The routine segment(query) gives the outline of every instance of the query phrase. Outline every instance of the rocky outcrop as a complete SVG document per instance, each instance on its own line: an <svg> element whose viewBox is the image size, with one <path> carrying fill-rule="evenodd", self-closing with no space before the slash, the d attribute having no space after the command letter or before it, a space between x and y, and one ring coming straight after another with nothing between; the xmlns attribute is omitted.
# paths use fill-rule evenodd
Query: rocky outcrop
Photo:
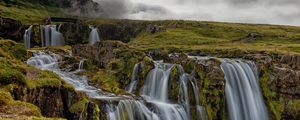
<svg viewBox="0 0 300 120"><path fill-rule="evenodd" d="M10 39L16 41L21 41L23 38L23 34L25 30L21 22L19 21L14 20L9 18L4 18L0 16L0 37L7 39Z"/></svg>
<svg viewBox="0 0 300 120"><path fill-rule="evenodd" d="M20 87L13 89L12 94L14 98L14 99L23 101L31 103L39 107L41 110L42 115L48 117L57 117L71 119L79 119L77 118L83 119L95 117L95 111L94 111L97 107L98 106L91 102L87 102L80 105L82 106L75 106L80 108L76 111L71 111L70 108L79 101L85 98L85 94L76 92L71 88L63 87L64 86L61 87L45 87L37 88L33 89L24 87Z"/></svg>

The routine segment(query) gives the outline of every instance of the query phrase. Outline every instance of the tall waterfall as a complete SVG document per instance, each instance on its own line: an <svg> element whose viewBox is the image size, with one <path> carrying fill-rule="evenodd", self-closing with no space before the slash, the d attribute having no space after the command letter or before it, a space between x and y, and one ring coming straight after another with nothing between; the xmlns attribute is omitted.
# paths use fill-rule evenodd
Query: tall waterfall
<svg viewBox="0 0 300 120"><path fill-rule="evenodd" d="M231 120L268 120L268 116L267 112L262 96L259 85L258 72L255 63L249 61L233 60L224 60L221 65L221 67L225 74L226 84L225 91L226 95L226 99L229 116Z"/></svg>
<svg viewBox="0 0 300 120"><path fill-rule="evenodd" d="M30 48L31 46L32 32L32 30L33 26L31 25L25 32L23 38L24 36L23 40L24 38L24 44L26 48Z"/></svg>
<svg viewBox="0 0 300 120"><path fill-rule="evenodd" d="M40 26L41 30L41 36L42 46L63 46L64 44L64 38L62 34L57 30L57 26L55 25L42 25Z"/></svg>
<svg viewBox="0 0 300 120"><path fill-rule="evenodd" d="M89 37L89 44L92 45L95 43L100 41L99 32L98 34L98 29L94 27L90 26L91 31Z"/></svg>

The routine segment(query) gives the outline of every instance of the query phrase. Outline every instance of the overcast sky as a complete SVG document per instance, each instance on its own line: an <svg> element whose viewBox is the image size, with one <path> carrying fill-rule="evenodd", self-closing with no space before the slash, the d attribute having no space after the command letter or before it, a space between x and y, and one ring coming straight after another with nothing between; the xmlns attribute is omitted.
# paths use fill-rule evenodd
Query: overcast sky
<svg viewBox="0 0 300 120"><path fill-rule="evenodd" d="M155 20L168 19L181 19L190 20L213 21L232 22L255 23L279 24L294 25L300 25L300 0L93 0L100 3L104 12L102 16L110 18L133 19Z"/></svg>

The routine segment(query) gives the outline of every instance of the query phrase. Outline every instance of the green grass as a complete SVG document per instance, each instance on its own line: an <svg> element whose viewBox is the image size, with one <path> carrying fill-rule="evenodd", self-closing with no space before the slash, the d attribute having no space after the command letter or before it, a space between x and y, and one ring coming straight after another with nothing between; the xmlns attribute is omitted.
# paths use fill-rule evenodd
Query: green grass
<svg viewBox="0 0 300 120"><path fill-rule="evenodd" d="M39 3L26 0L18 0L10 4L7 4L3 2L0 2L0 16L13 19L18 20L24 23L40 23L42 19L48 18L50 16L64 16L64 13L62 9L54 6L47 6L39 4Z"/></svg>
<svg viewBox="0 0 300 120"><path fill-rule="evenodd" d="M230 23L207 22L193 21L153 21L150 23L159 25L167 30L155 34L145 33L140 34L137 38L135 38L129 43L131 47L143 50L146 50L158 48L176 48L187 51L192 50L209 49L213 50L218 49L236 49L247 50L268 51L272 51L294 53L300 53L300 27L289 26L269 25L246 24ZM250 33L257 33L261 36L250 42L243 42L240 40Z"/></svg>

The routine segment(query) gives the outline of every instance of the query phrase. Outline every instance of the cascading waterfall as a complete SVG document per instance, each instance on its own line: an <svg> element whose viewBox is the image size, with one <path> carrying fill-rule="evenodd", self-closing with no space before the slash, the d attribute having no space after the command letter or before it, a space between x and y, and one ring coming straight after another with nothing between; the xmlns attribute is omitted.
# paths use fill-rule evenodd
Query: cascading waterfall
<svg viewBox="0 0 300 120"><path fill-rule="evenodd" d="M57 30L57 26L55 25L42 25L40 26L41 30L41 34L42 46L63 46L64 44L64 38L62 34Z"/></svg>
<svg viewBox="0 0 300 120"><path fill-rule="evenodd" d="M230 119L233 120L268 120L268 116L267 112L262 96L259 85L257 68L254 62L248 61L234 60L230 60L226 59L222 61L221 67L224 73L225 73L226 85L225 89L227 106Z"/></svg>
<svg viewBox="0 0 300 120"><path fill-rule="evenodd" d="M120 101L119 102L117 106L115 106L111 105L107 107L109 112L108 113L108 119L111 120L160 120L158 116L153 112L146 107L145 104L139 101L135 100L122 100Z"/></svg>
<svg viewBox="0 0 300 120"><path fill-rule="evenodd" d="M104 92L99 89L92 86L88 85L88 78L85 76L79 76L75 74L81 71L79 68L77 71L71 72L67 72L61 71L59 67L59 63L61 60L61 56L58 55L53 53L51 53L39 52L41 51L33 53L33 57L27 60L27 64L29 64L34 66L43 70L47 70L52 71L58 75L66 82L70 84L78 91L82 91L86 93L90 98L99 99L114 98L115 94L114 96L114 94ZM84 59L80 62L83 63ZM115 97L115 98L119 98L117 97Z"/></svg>
<svg viewBox="0 0 300 120"><path fill-rule="evenodd" d="M106 108L108 113L106 117L110 120L189 120L193 119L202 120L206 120L205 110L200 106L199 101L199 92L198 87L194 78L190 75L184 72L182 68L179 67L180 75L180 87L179 98L177 102L176 101L170 102L168 96L169 77L172 69L176 65L159 62L155 62L155 68L148 73L147 78L144 84L140 93L141 97L135 98L128 96L116 96L113 94L104 92L99 89L92 86L88 85L88 78L84 76L80 76L75 74L83 70L82 66L85 60L81 60L78 67L78 70L73 72L65 72L59 69L59 64L61 60L61 56L53 53L38 52L34 52L33 57L27 60L27 64L29 64L44 70L48 70L52 71L61 77L65 81L75 87L76 90L85 92L90 98L110 101L112 100L119 101L117 105L112 104L107 104ZM189 102L189 97L194 97L196 100L196 105L194 105L197 110L196 116L191 117L191 112L192 108ZM188 90L192 90L194 92L194 96L189 96ZM188 83L192 85L191 89L188 88ZM139 62L134 69L138 69ZM133 70L134 72L138 72L138 70ZM139 73L133 73L137 75Z"/></svg>
<svg viewBox="0 0 300 120"><path fill-rule="evenodd" d="M155 62L155 68L148 73L144 86L142 88L141 95L150 100L158 100L164 102L168 102L168 87L169 77L172 67L173 69L173 64L169 64L163 63L160 61L159 62Z"/></svg>
<svg viewBox="0 0 300 120"><path fill-rule="evenodd" d="M184 72L184 70L182 66L178 65L177 67L179 71L180 75L180 91L179 93L181 105L182 103L186 111L189 116L189 120L190 118L191 120L190 115L191 117L190 108L191 110L190 105L189 97L190 97L188 93L188 84L191 84L195 99L196 112L197 118L194 119L201 120L207 120L207 115L205 109L200 105L200 101L199 97L200 97L198 85L197 85L195 77L192 75Z"/></svg>
<svg viewBox="0 0 300 120"><path fill-rule="evenodd" d="M89 44L92 45L97 42L100 42L100 37L99 36L98 29L94 27L91 26L89 27L91 30L89 37Z"/></svg>
<svg viewBox="0 0 300 120"><path fill-rule="evenodd" d="M196 105L195 105L197 113L196 114L195 119L200 120L207 120L206 114L204 108L200 106L199 95L199 90L195 80L192 76L184 72L182 67L179 64L178 66L180 77L180 99L175 103L170 103L168 97L169 76L172 69L175 65L171 64L164 63L161 61L155 61L155 68L148 73L146 80L142 88L140 94L144 99L146 103L136 100L124 101L120 101L118 105L114 107L110 107L108 119L113 120L191 120L192 118L190 113L191 107L189 104L188 85L183 83L189 82L193 85L192 89L194 93L196 101ZM136 64L133 71L136 76L137 68L138 64ZM134 83L135 80L132 80L130 86ZM146 107L146 104L151 106ZM151 108L152 112L148 110ZM113 117L117 115L119 117Z"/></svg>
<svg viewBox="0 0 300 120"><path fill-rule="evenodd" d="M23 38L24 36L23 40L24 38L24 44L26 48L31 48L31 44L32 34L32 30L33 26L31 25L27 30L26 29Z"/></svg>

